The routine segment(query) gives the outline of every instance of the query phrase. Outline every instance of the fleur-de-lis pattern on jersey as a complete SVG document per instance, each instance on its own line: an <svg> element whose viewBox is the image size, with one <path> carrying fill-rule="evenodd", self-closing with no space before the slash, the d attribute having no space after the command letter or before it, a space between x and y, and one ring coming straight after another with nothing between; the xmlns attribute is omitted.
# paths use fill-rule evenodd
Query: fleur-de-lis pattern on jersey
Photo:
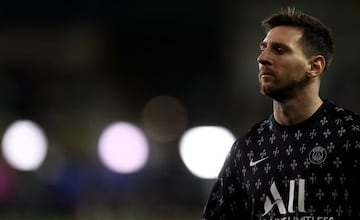
<svg viewBox="0 0 360 220"><path fill-rule="evenodd" d="M307 120L295 126L282 126L277 123L272 116L262 121L250 129L235 142L209 197L203 216L206 220L224 219L228 220L237 219L251 220L300 219L318 219L351 220L360 219L360 116L350 111L325 101L318 111Z"/></svg>

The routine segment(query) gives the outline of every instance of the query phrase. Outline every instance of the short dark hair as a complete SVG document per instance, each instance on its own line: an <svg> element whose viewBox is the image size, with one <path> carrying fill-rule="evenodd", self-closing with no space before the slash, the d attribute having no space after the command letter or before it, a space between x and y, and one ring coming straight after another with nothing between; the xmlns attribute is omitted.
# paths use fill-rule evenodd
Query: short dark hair
<svg viewBox="0 0 360 220"><path fill-rule="evenodd" d="M282 25L298 27L303 30L303 35L301 39L302 46L303 46L305 55L310 57L319 54L325 57L326 63L325 70L329 66L333 58L334 54L334 45L333 40L331 34L331 30L322 22L318 19L314 17L297 10L293 7L282 8L278 13L274 14L262 21L262 27L265 29L266 33L271 29L277 26L284 26Z"/></svg>

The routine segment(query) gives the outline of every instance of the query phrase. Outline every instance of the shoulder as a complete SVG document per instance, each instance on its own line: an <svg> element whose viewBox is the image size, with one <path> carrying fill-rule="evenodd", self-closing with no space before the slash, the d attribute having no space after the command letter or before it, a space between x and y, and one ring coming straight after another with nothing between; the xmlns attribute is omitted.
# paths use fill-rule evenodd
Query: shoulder
<svg viewBox="0 0 360 220"><path fill-rule="evenodd" d="M360 115L346 108L341 107L333 103L329 102L328 101L326 111L328 111L327 114L329 118L333 123L332 124L333 127L338 129L338 133L340 134L345 133L343 134L347 133L347 136L350 137L357 139L355 140L360 140Z"/></svg>
<svg viewBox="0 0 360 220"><path fill-rule="evenodd" d="M358 128L359 131L360 121L360 115L346 108L341 107L331 102L327 101L326 105L327 105L324 111L328 113L329 117L330 117L335 120L335 124L341 126L354 126Z"/></svg>
<svg viewBox="0 0 360 220"><path fill-rule="evenodd" d="M344 118L349 117L359 121L360 119L360 115L349 109L339 106L336 104L330 101L325 101L326 108L325 106L324 111L327 111L335 116L342 117ZM349 121L348 119L347 121Z"/></svg>
<svg viewBox="0 0 360 220"><path fill-rule="evenodd" d="M273 125L272 124L271 117L264 119L251 126L247 131L243 133L239 136L238 137L235 143L235 145L244 145L242 144L248 145L255 139L259 138L260 134L264 133L265 131L270 130Z"/></svg>

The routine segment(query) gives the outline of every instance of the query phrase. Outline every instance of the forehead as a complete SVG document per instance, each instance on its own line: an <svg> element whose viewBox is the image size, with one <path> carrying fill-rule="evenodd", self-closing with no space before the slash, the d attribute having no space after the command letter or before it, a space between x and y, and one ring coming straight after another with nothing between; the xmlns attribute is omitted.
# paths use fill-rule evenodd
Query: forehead
<svg viewBox="0 0 360 220"><path fill-rule="evenodd" d="M270 43L274 43L272 42L285 44L291 46L295 46L299 41L302 36L303 32L300 28L289 26L277 26L273 28L267 33L267 34L264 39L263 42Z"/></svg>

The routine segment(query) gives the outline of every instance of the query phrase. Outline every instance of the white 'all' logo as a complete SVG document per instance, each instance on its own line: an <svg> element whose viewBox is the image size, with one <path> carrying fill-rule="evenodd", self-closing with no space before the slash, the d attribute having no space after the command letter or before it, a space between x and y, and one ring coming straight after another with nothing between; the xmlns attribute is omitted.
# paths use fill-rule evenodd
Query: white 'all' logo
<svg viewBox="0 0 360 220"><path fill-rule="evenodd" d="M298 197L297 204L298 202L297 210L294 209L295 192L296 184L295 186L296 181L294 180L290 180L289 189L289 194L287 210L285 204L277 188L275 182L271 185L270 190L273 200L271 200L267 195L264 205L264 209L265 211L263 215L264 216L267 214L276 206L280 214L295 213L295 211L301 212L305 213L305 181L304 179L300 179L298 180L298 184L297 191Z"/></svg>

